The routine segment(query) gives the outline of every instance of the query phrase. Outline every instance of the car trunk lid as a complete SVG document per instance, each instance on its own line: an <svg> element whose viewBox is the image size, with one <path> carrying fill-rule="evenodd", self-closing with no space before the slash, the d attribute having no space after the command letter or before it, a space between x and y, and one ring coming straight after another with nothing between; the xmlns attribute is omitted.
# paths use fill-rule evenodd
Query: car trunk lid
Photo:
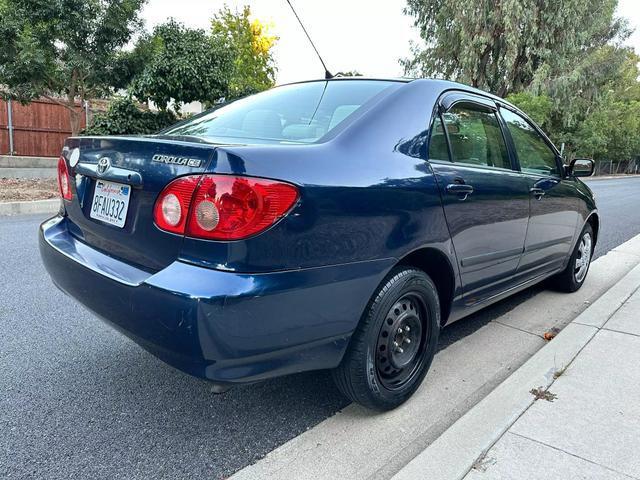
<svg viewBox="0 0 640 480"><path fill-rule="evenodd" d="M122 259L151 271L159 270L174 261L178 256L184 237L161 231L154 225L153 209L156 198L165 186L176 177L205 171L217 146L202 140L171 139L150 136L146 137L89 137L71 138L66 142L63 155L69 163L74 195L71 202L65 202L71 234L83 242L111 256Z"/></svg>

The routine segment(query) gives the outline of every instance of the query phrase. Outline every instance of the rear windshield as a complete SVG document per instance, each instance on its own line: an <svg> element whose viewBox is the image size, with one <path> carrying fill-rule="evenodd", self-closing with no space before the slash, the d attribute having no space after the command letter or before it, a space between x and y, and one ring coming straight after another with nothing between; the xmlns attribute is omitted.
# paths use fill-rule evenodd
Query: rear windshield
<svg viewBox="0 0 640 480"><path fill-rule="evenodd" d="M364 80L343 80L339 81L325 81L294 84L275 88L228 104L164 131L163 134L228 139L239 141L254 140L272 142L312 143L323 137L363 105L399 87L401 83L390 81Z"/></svg>

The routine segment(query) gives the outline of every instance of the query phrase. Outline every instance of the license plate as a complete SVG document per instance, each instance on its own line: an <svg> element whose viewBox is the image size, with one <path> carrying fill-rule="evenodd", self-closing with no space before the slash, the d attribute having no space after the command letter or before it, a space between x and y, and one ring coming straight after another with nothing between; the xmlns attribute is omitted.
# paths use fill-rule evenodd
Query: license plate
<svg viewBox="0 0 640 480"><path fill-rule="evenodd" d="M131 190L130 186L101 180L97 180L95 191L91 208L90 217L116 226L120 228L124 227L129 204Z"/></svg>

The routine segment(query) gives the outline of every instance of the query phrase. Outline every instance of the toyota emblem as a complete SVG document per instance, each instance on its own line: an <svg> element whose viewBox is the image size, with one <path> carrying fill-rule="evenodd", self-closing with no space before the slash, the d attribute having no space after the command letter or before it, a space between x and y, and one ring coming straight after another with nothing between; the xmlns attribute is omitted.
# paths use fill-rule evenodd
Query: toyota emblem
<svg viewBox="0 0 640 480"><path fill-rule="evenodd" d="M107 157L103 157L98 160L97 170L98 174L102 175L109 169L111 165L111 160Z"/></svg>

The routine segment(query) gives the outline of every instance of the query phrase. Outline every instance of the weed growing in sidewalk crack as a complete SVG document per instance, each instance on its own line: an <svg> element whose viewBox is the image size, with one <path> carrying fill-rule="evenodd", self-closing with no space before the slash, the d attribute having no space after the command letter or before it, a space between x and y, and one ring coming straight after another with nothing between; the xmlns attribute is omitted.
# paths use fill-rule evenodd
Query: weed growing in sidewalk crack
<svg viewBox="0 0 640 480"><path fill-rule="evenodd" d="M472 469L482 472L485 472L489 466L496 464L496 459L487 457L488 452L484 452L472 465Z"/></svg>
<svg viewBox="0 0 640 480"><path fill-rule="evenodd" d="M533 389L529 392L535 397L535 401L542 399L547 401L552 402L557 398L557 395L550 392L542 387L538 387L538 388Z"/></svg>
<svg viewBox="0 0 640 480"><path fill-rule="evenodd" d="M568 366L564 366L559 369L556 369L553 375L555 381L556 378L557 379L564 374L567 370Z"/></svg>

